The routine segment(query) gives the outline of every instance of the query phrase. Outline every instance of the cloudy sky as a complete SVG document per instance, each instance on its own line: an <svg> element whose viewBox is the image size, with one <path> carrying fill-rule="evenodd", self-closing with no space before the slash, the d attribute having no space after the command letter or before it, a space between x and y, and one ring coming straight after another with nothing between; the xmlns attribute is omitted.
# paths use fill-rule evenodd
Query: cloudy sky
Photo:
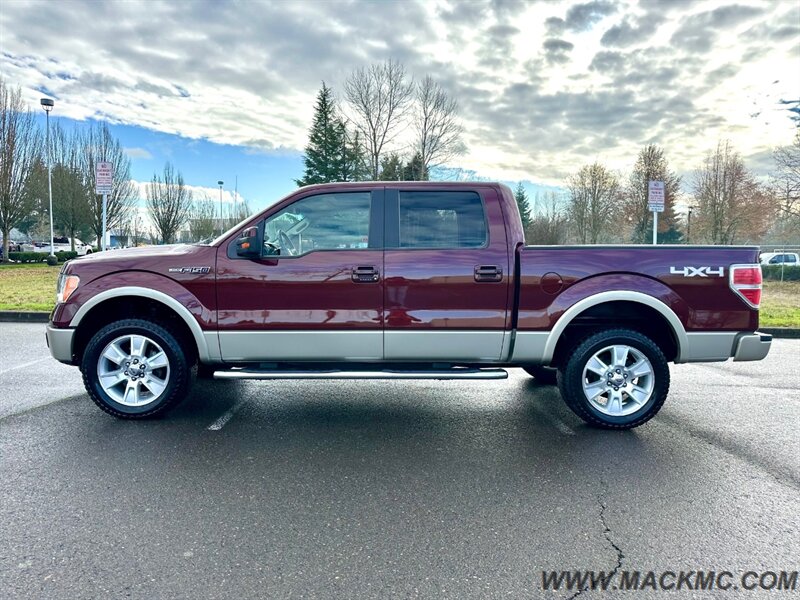
<svg viewBox="0 0 800 600"><path fill-rule="evenodd" d="M216 1L30 2L3 0L0 10L0 70L8 82L22 87L26 98L35 106L42 94L56 98L56 114L71 120L98 119L110 121L132 157L134 178L146 179L170 158L195 186L213 186L218 178L231 186L238 175L241 193L260 206L294 187L291 178L298 177L315 95L323 79L338 91L352 68L392 58L402 61L415 79L430 74L460 102L467 152L453 163L485 177L560 185L578 166L597 159L622 172L630 168L641 145L654 142L664 146L676 171L689 174L718 139L729 138L757 172L768 170L770 148L790 142L799 122L790 102L800 100L800 3L795 0L747 1L631 0L549 1L295 2Z"/></svg>

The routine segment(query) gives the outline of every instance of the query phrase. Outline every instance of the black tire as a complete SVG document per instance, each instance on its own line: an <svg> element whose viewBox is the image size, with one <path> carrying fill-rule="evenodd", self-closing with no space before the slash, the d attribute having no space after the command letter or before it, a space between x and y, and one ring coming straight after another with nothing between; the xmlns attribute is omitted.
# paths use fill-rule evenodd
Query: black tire
<svg viewBox="0 0 800 600"><path fill-rule="evenodd" d="M549 367L535 365L533 366L529 366L523 367L523 370L533 377L537 383L544 385L557 385L557 369Z"/></svg>
<svg viewBox="0 0 800 600"><path fill-rule="evenodd" d="M619 430L633 428L643 424L655 416L661 408L668 394L670 381L670 374L667 360L660 348L649 338L642 334L632 330L622 329L612 329L595 333L577 344L569 353L569 357L558 372L558 384L562 397L569 408L578 416L590 425L602 428ZM652 367L653 387L650 396L642 406L629 415L609 415L597 409L589 400L583 388L584 370L589 360L598 352L610 345L626 345L643 354L649 361Z"/></svg>
<svg viewBox="0 0 800 600"><path fill-rule="evenodd" d="M126 319L106 325L92 337L84 351L81 363L84 384L89 395L99 408L116 417L124 419L142 419L156 416L163 413L181 401L188 393L190 386L191 365L176 336L162 325L144 319ZM120 403L108 394L100 384L98 372L98 363L101 354L113 340L129 334L138 334L148 338L160 346L169 361L169 372L166 387L155 400L140 406L130 406Z"/></svg>

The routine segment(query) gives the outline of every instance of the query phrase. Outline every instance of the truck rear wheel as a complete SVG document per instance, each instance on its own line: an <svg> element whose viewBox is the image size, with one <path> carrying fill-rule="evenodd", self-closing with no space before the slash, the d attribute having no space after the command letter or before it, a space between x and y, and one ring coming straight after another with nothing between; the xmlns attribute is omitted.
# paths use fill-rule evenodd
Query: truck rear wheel
<svg viewBox="0 0 800 600"><path fill-rule="evenodd" d="M544 385L557 385L557 370L553 368L536 365L534 366L529 366L523 367L523 370L533 377L537 383Z"/></svg>
<svg viewBox="0 0 800 600"><path fill-rule="evenodd" d="M661 349L649 338L635 331L623 329L612 329L593 334L576 345L559 371L558 378L559 389L567 405L582 419L593 426L611 429L627 429L639 426L656 415L665 401L669 389L670 375L668 363Z"/></svg>
<svg viewBox="0 0 800 600"><path fill-rule="evenodd" d="M190 365L175 335L160 324L141 319L126 319L109 324L96 333L90 340L82 357L81 368L85 387L93 401L104 411L119 418L138 419L156 416L178 403L188 393L190 382Z"/></svg>

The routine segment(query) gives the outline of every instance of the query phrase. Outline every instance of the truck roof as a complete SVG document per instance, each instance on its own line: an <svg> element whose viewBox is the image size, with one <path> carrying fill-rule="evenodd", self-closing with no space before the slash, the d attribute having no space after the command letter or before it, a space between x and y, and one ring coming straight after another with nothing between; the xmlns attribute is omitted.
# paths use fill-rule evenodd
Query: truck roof
<svg viewBox="0 0 800 600"><path fill-rule="evenodd" d="M305 190L318 190L346 188L373 187L377 185L391 186L397 188L413 188L417 189L422 188L472 188L480 186L498 187L504 185L495 181L384 181L364 181L362 182L340 182L319 184L315 184L298 188Z"/></svg>

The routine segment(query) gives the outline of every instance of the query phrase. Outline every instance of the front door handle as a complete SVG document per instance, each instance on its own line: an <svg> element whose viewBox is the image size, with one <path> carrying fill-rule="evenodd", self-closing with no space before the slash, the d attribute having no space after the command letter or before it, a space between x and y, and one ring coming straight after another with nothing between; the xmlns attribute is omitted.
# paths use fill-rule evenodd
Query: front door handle
<svg viewBox="0 0 800 600"><path fill-rule="evenodd" d="M476 282L501 282L503 277L503 272L501 267L493 265L481 265L475 266L474 273L474 278Z"/></svg>
<svg viewBox="0 0 800 600"><path fill-rule="evenodd" d="M377 267L373 266L356 266L352 268L351 277L352 281L356 283L376 283L381 279Z"/></svg>

